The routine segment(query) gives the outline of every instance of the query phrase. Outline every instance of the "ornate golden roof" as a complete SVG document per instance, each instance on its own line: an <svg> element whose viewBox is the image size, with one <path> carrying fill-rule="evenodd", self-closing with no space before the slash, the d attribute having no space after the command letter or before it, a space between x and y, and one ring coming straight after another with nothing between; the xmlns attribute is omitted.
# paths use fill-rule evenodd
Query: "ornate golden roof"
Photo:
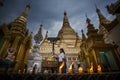
<svg viewBox="0 0 120 80"><path fill-rule="evenodd" d="M16 35L14 34L21 35L24 37L26 34L27 30L26 26L27 22L27 17L30 7L30 5L27 5L25 9L21 15L11 23L11 28L12 34Z"/></svg>
<svg viewBox="0 0 120 80"><path fill-rule="evenodd" d="M59 53L59 49L62 48L64 48L66 53L69 53L70 54L74 52L74 53L78 53L80 51L80 47L79 49L81 43L81 39L71 26L70 27L69 21L67 15L67 14L68 13L64 12L63 24L61 29L60 29L58 33L57 38L61 39L59 40L57 40L54 45L55 53ZM52 50L52 46L53 48L52 44L48 41L48 32L46 32L46 35L43 41L40 46L40 53L42 53L51 54Z"/></svg>
<svg viewBox="0 0 120 80"><path fill-rule="evenodd" d="M96 8L96 11L98 15L100 23L101 24L104 26L111 23L111 21L104 17L104 16L98 8Z"/></svg>
<svg viewBox="0 0 120 80"><path fill-rule="evenodd" d="M58 37L68 46L66 47L70 46L68 47L75 47L76 40L79 39L80 41L80 37L77 35L76 34L76 33L72 27L70 26L69 21L67 15L67 14L68 13L64 12L63 24L61 29L60 29L58 33ZM79 38L78 39L78 37L79 37Z"/></svg>
<svg viewBox="0 0 120 80"><path fill-rule="evenodd" d="M43 38L42 33L42 24L41 24L38 32L34 37L34 39L36 43L40 43L41 42Z"/></svg>
<svg viewBox="0 0 120 80"><path fill-rule="evenodd" d="M58 37L62 37L60 36L65 34L66 35L75 35L76 33L75 32L70 25L69 22L67 15L67 14L68 13L64 12L63 24L61 29L60 30L58 34Z"/></svg>

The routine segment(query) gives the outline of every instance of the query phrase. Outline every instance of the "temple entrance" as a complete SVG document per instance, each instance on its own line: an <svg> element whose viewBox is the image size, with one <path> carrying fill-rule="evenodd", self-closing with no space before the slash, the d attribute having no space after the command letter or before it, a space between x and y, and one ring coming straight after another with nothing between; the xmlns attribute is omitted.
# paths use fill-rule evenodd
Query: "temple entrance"
<svg viewBox="0 0 120 80"><path fill-rule="evenodd" d="M103 67L103 71L113 71L118 70L118 67L116 63L111 50L100 50L100 63L101 63Z"/></svg>

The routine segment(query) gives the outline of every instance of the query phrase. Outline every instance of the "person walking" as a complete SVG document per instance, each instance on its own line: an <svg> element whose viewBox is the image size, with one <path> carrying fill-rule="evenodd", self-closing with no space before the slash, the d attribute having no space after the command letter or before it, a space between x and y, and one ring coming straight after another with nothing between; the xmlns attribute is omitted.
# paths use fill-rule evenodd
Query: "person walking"
<svg viewBox="0 0 120 80"><path fill-rule="evenodd" d="M60 48L60 54L58 56L58 69L60 67L63 61L64 61L64 65L62 69L62 73L66 73L66 59L65 52L63 48Z"/></svg>

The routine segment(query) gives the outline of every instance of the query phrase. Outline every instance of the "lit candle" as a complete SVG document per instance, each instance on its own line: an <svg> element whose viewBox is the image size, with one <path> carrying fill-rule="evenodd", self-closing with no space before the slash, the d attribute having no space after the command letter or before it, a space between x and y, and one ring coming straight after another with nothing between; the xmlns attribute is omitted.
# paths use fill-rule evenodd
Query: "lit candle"
<svg viewBox="0 0 120 80"><path fill-rule="evenodd" d="M102 72L101 67L99 64L97 69L98 73L101 73Z"/></svg>
<svg viewBox="0 0 120 80"><path fill-rule="evenodd" d="M71 67L70 69L69 67L68 72L69 73L71 74L73 72Z"/></svg>
<svg viewBox="0 0 120 80"><path fill-rule="evenodd" d="M30 74L32 74L33 70L30 70Z"/></svg>
<svg viewBox="0 0 120 80"><path fill-rule="evenodd" d="M68 69L68 73L72 73L73 72L72 67L72 66L74 63L73 61Z"/></svg>
<svg viewBox="0 0 120 80"><path fill-rule="evenodd" d="M83 68L81 67L80 66L78 70L79 74L83 73Z"/></svg>
<svg viewBox="0 0 120 80"><path fill-rule="evenodd" d="M18 73L21 73L21 70L19 68Z"/></svg>
<svg viewBox="0 0 120 80"><path fill-rule="evenodd" d="M94 72L93 69L93 63L91 61L91 68L89 69L89 73L93 73Z"/></svg>
<svg viewBox="0 0 120 80"><path fill-rule="evenodd" d="M64 61L63 61L59 68L59 73L62 73L62 69L64 65Z"/></svg>

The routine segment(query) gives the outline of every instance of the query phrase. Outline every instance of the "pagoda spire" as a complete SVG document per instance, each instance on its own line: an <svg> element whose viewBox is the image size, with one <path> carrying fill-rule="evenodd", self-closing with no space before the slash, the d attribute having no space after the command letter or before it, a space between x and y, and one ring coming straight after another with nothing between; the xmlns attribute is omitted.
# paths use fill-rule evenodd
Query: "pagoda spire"
<svg viewBox="0 0 120 80"><path fill-rule="evenodd" d="M88 26L88 30L94 30L94 27L92 23L91 25L91 21L87 16L86 14L86 19L87 17L86 22L88 24L87 28Z"/></svg>
<svg viewBox="0 0 120 80"><path fill-rule="evenodd" d="M26 5L26 7L22 14L14 20L11 24L12 27L11 28L12 34L21 34L19 35L25 36L27 31L26 27L27 21L27 16L30 8L30 4Z"/></svg>
<svg viewBox="0 0 120 80"><path fill-rule="evenodd" d="M106 18L104 16L101 12L100 9L99 10L96 6L96 11L99 18L100 24L105 25L110 23L110 21Z"/></svg>
<svg viewBox="0 0 120 80"><path fill-rule="evenodd" d="M82 34L82 41L86 41L86 36L84 34L83 30L81 30Z"/></svg>
<svg viewBox="0 0 120 80"><path fill-rule="evenodd" d="M87 24L88 32L87 33L88 37L93 36L91 35L96 35L98 30L94 28L93 24L91 24L91 20L86 16L87 17L86 22L88 25Z"/></svg>
<svg viewBox="0 0 120 80"><path fill-rule="evenodd" d="M46 31L46 35L45 36L44 41L48 41L48 31Z"/></svg>
<svg viewBox="0 0 120 80"><path fill-rule="evenodd" d="M63 23L62 27L58 33L58 37L60 38L61 36L62 34L62 36L67 34L65 33L70 34L71 34L71 33L75 35L77 34L75 32L73 28L72 30L72 26L71 28L67 15L66 10L64 13Z"/></svg>
<svg viewBox="0 0 120 80"><path fill-rule="evenodd" d="M26 6L26 7L21 16L27 17L30 7L30 4L29 4L27 5Z"/></svg>
<svg viewBox="0 0 120 80"><path fill-rule="evenodd" d="M15 21L17 22L22 21L23 24L26 24L27 20L27 16L30 8L30 4L26 5L26 7L24 11L22 13Z"/></svg>
<svg viewBox="0 0 120 80"><path fill-rule="evenodd" d="M67 12L65 10L64 14L63 23L63 27L65 27L66 25L66 27L70 26L69 21L67 16Z"/></svg>
<svg viewBox="0 0 120 80"><path fill-rule="evenodd" d="M34 37L34 39L36 43L40 43L41 42L43 38L42 33L42 24L41 24L38 32Z"/></svg>

